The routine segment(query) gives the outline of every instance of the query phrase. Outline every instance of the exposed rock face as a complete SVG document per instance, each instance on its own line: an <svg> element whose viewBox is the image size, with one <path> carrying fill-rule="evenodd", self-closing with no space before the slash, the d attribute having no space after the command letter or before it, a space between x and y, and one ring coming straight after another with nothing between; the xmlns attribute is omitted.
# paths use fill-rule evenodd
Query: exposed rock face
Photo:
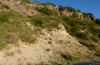
<svg viewBox="0 0 100 65"><path fill-rule="evenodd" d="M9 6L11 11L12 10L13 10L22 14L26 14L30 15L33 14L37 14L37 11L33 9L32 8L31 6L26 3L23 2L19 0L18 1L14 0L1 0L1 2L5 5Z"/></svg>
<svg viewBox="0 0 100 65"><path fill-rule="evenodd" d="M72 12L62 11L61 14L64 15L68 16L68 17L72 15L74 13Z"/></svg>

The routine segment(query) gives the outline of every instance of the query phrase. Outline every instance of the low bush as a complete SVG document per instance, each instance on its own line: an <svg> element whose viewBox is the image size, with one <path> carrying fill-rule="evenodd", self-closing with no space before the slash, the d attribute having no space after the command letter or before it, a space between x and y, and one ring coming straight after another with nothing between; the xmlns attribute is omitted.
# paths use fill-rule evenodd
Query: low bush
<svg viewBox="0 0 100 65"><path fill-rule="evenodd" d="M88 43L83 41L79 41L80 43L81 44L85 46L90 50L95 50L95 45L91 44L93 43Z"/></svg>
<svg viewBox="0 0 100 65"><path fill-rule="evenodd" d="M25 32L27 33L23 33L26 35L20 34L19 34L21 41L32 44L34 44L34 43L36 40L36 38L32 37L32 35L28 33L30 32Z"/></svg>
<svg viewBox="0 0 100 65"><path fill-rule="evenodd" d="M100 19L96 19L95 22L96 24L100 25Z"/></svg>
<svg viewBox="0 0 100 65"><path fill-rule="evenodd" d="M83 13L83 17L84 16L94 17L92 13Z"/></svg>
<svg viewBox="0 0 100 65"><path fill-rule="evenodd" d="M86 23L77 19L73 18L74 17L69 17L63 16L62 19L65 23L67 23L71 26L73 27L78 26L78 27L82 26L86 26Z"/></svg>
<svg viewBox="0 0 100 65"><path fill-rule="evenodd" d="M72 15L71 17L70 15L70 17L78 19L78 14L74 12Z"/></svg>
<svg viewBox="0 0 100 65"><path fill-rule="evenodd" d="M99 38L95 36L91 39L95 42L98 42L99 40Z"/></svg>
<svg viewBox="0 0 100 65"><path fill-rule="evenodd" d="M34 24L37 26L42 26L43 22L42 20L34 20Z"/></svg>
<svg viewBox="0 0 100 65"><path fill-rule="evenodd" d="M29 18L30 18L32 23L36 26L42 26L43 22L43 20L41 18L32 16L29 16Z"/></svg>
<svg viewBox="0 0 100 65"><path fill-rule="evenodd" d="M15 11L9 12L10 11L6 11L4 12L0 12L0 23L6 22L10 22L8 21L12 19L16 19L20 18L20 20L22 15L19 14L14 12Z"/></svg>
<svg viewBox="0 0 100 65"><path fill-rule="evenodd" d="M95 37L100 38L100 29L95 27L92 27L90 30L90 31Z"/></svg>
<svg viewBox="0 0 100 65"><path fill-rule="evenodd" d="M77 32L75 33L74 34L74 35L82 39L87 39L88 37L88 32Z"/></svg>
<svg viewBox="0 0 100 65"><path fill-rule="evenodd" d="M86 18L90 18L93 22L95 20L94 17L95 16L91 13L83 13L83 17Z"/></svg>
<svg viewBox="0 0 100 65"><path fill-rule="evenodd" d="M63 11L67 8L63 6L59 6L59 10L62 11Z"/></svg>
<svg viewBox="0 0 100 65"><path fill-rule="evenodd" d="M66 7L68 11L72 12L76 12L76 9L75 9L71 7Z"/></svg>
<svg viewBox="0 0 100 65"><path fill-rule="evenodd" d="M41 8L38 7L35 9L42 13L49 15L57 15L57 12L54 10L52 10L46 7L43 7Z"/></svg>
<svg viewBox="0 0 100 65"><path fill-rule="evenodd" d="M68 61L72 61L73 60L73 56L71 54L67 53L62 53L61 55L64 59Z"/></svg>
<svg viewBox="0 0 100 65"><path fill-rule="evenodd" d="M58 26L59 22L55 22L57 21L53 22L47 22L43 23L43 28L47 28L48 30L52 30L52 28L58 28Z"/></svg>
<svg viewBox="0 0 100 65"><path fill-rule="evenodd" d="M9 20L10 14L11 13L1 12L0 13L0 22L7 22Z"/></svg>
<svg viewBox="0 0 100 65"><path fill-rule="evenodd" d="M9 12L0 12L0 16L4 16L2 17L0 17L0 50L1 50L8 44L16 43L19 39L20 39L25 42L30 43L34 43L35 39L36 38L32 37L32 33L34 33L24 24L25 22L26 20L27 22L27 18L25 16L23 17L16 13L13 13L13 14ZM23 20L24 22L22 22Z"/></svg>
<svg viewBox="0 0 100 65"><path fill-rule="evenodd" d="M87 37L87 33L85 32L78 32L83 29L83 30L86 29L87 29L87 24L84 22L74 18L70 17L62 17L62 20L66 23L64 24L68 24L67 27L69 24L70 28L69 26L70 30L69 29L70 34L71 34L78 37L82 38L82 39Z"/></svg>
<svg viewBox="0 0 100 65"><path fill-rule="evenodd" d="M72 8L72 7L60 6L59 5L59 10L62 11L66 10L66 9L71 12L76 12L76 9Z"/></svg>
<svg viewBox="0 0 100 65"><path fill-rule="evenodd" d="M52 30L52 28L58 28L58 25L60 21L59 20L54 18L52 19L53 18L43 17L45 18L38 16L28 16L30 19L32 24L34 24L36 26L43 28L47 28L48 30Z"/></svg>

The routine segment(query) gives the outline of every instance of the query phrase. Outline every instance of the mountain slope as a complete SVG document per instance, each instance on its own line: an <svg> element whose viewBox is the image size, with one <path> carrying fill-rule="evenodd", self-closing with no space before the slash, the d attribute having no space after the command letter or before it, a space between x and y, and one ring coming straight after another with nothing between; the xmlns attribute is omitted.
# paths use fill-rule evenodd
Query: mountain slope
<svg viewBox="0 0 100 65"><path fill-rule="evenodd" d="M60 65L65 64L72 62L86 59L90 59L99 58L100 56L100 25L97 23L100 22L98 18L97 20L91 13L83 13L76 9L69 7L60 6L56 6L50 3L41 3L37 2L31 3L24 2L24 0L0 0L0 51L0 65L36 65L40 64L39 65L43 64L43 65L47 64L49 65L62 64Z"/></svg>

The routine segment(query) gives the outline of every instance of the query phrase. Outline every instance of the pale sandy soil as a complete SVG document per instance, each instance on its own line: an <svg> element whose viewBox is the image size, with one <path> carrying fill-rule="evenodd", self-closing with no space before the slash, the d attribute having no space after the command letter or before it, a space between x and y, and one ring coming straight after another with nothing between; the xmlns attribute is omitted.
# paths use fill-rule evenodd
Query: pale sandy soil
<svg viewBox="0 0 100 65"><path fill-rule="evenodd" d="M42 34L41 34L36 38L37 40L32 44L30 44L23 42L20 40L15 44L11 45L8 45L4 50L0 51L0 65L28 65L30 62L32 65L37 64L41 62L45 62L44 63L51 61L58 61L58 62L62 60L63 62L64 60L60 55L60 53L62 53L66 52L76 56L79 57L81 56L82 57L89 55L90 52L91 54L91 51L90 51L85 47L80 44L75 38L71 36L66 32L64 27L62 26L64 25L59 24L59 28L61 29L56 30L58 29L54 29L50 32L46 30L48 29L44 29L42 30ZM30 28L31 25L28 23L27 23ZM33 30L32 26L31 28Z"/></svg>

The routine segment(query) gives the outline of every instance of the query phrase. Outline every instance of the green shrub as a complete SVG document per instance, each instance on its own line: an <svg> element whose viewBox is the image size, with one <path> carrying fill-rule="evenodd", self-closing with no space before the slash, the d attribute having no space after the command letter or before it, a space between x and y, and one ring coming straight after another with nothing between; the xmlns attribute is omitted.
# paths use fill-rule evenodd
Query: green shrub
<svg viewBox="0 0 100 65"><path fill-rule="evenodd" d="M20 16L19 14L12 11L13 12L9 11L11 12L7 11L4 11L6 12L0 12L0 22L3 22L1 23L5 22L9 22L9 20L14 19L16 19L21 18L21 14Z"/></svg>
<svg viewBox="0 0 100 65"><path fill-rule="evenodd" d="M29 18L30 18L32 23L36 26L42 26L43 22L43 20L41 18L33 16L29 16Z"/></svg>
<svg viewBox="0 0 100 65"><path fill-rule="evenodd" d="M98 42L99 40L99 38L95 36L91 39L95 42Z"/></svg>
<svg viewBox="0 0 100 65"><path fill-rule="evenodd" d="M95 50L95 45L94 45L91 43L87 43L83 41L79 41L80 43L81 44L85 46L90 50Z"/></svg>
<svg viewBox="0 0 100 65"><path fill-rule="evenodd" d="M63 6L59 6L59 10L62 11L63 11L67 8Z"/></svg>
<svg viewBox="0 0 100 65"><path fill-rule="evenodd" d="M67 7L67 10L71 12L76 12L76 9L75 9L71 7Z"/></svg>
<svg viewBox="0 0 100 65"><path fill-rule="evenodd" d="M57 15L57 12L46 7L43 7L41 8L38 7L35 9L42 13L49 15Z"/></svg>
<svg viewBox="0 0 100 65"><path fill-rule="evenodd" d="M95 20L94 17L95 16L91 13L83 13L83 17L86 18L90 18L93 22Z"/></svg>
<svg viewBox="0 0 100 65"><path fill-rule="evenodd" d="M64 11L66 9L71 12L76 12L76 9L72 8L72 7L60 6L59 5L59 10L62 11Z"/></svg>
<svg viewBox="0 0 100 65"><path fill-rule="evenodd" d="M16 43L16 42L18 38L17 38L17 34L16 33L18 33L19 31L24 31L22 30L22 26L20 26L19 22L18 22L18 19L16 19L16 18L19 18L19 16L12 12L7 12L6 10L5 12L0 12L0 50L2 50L8 44ZM15 36L13 36L13 34L10 33L15 33ZM10 24L9 20L12 20ZM15 19L17 20L15 21ZM21 34L22 32L20 32ZM17 17L15 18L15 17ZM18 37L20 37L18 36ZM10 19L11 18L11 19ZM17 22L16 21L17 21ZM16 33L15 32L16 32Z"/></svg>
<svg viewBox="0 0 100 65"><path fill-rule="evenodd" d="M0 17L2 14L3 18L1 16L0 19L1 17L0 22L0 50L1 50L8 44L16 43L18 40L19 39L20 39L25 42L30 43L34 43L35 39L36 38L32 37L32 33L33 33L25 24L24 25L25 21L27 22L27 18L25 16L23 17L21 16L17 13L4 12L0 12ZM24 22L22 22L23 20ZM13 34L14 32L14 36ZM2 23L3 22L5 23Z"/></svg>
<svg viewBox="0 0 100 65"><path fill-rule="evenodd" d="M74 33L74 35L82 39L87 39L88 35L88 33L86 32L78 32Z"/></svg>
<svg viewBox="0 0 100 65"><path fill-rule="evenodd" d="M95 37L100 38L100 29L95 27L92 27L90 30L90 31Z"/></svg>
<svg viewBox="0 0 100 65"><path fill-rule="evenodd" d="M71 17L74 18L78 19L78 15L74 12Z"/></svg>
<svg viewBox="0 0 100 65"><path fill-rule="evenodd" d="M0 22L7 22L9 20L10 14L5 12L0 12Z"/></svg>
<svg viewBox="0 0 100 65"><path fill-rule="evenodd" d="M37 26L42 26L43 22L42 20L34 20L34 24Z"/></svg>
<svg viewBox="0 0 100 65"><path fill-rule="evenodd" d="M23 33L26 35L21 34L19 35L21 39L21 41L32 44L36 41L36 38L32 37L31 33L30 35L29 32L25 32L27 33Z"/></svg>
<svg viewBox="0 0 100 65"><path fill-rule="evenodd" d="M49 17L45 18L47 17L42 18L38 16L27 16L30 18L31 22L32 23L36 26L39 26L43 28L47 28L48 30L52 30L52 28L58 28L59 20L58 20L54 18L53 19L51 18L47 18Z"/></svg>
<svg viewBox="0 0 100 65"><path fill-rule="evenodd" d="M95 22L96 24L100 25L100 19L96 19Z"/></svg>
<svg viewBox="0 0 100 65"><path fill-rule="evenodd" d="M87 27L86 28L87 24L86 23L77 19L70 17L62 17L62 20L66 23L64 24L68 24L67 27L69 24L70 28L69 26L70 30L69 31L72 35L76 36L74 35L78 35L81 36L79 35L86 36L86 33L82 33L82 34L77 31L79 31L83 29L86 29Z"/></svg>
<svg viewBox="0 0 100 65"><path fill-rule="evenodd" d="M64 59L68 61L72 61L74 57L70 54L68 53L62 53L61 55Z"/></svg>
<svg viewBox="0 0 100 65"><path fill-rule="evenodd" d="M48 22L50 21L43 23L43 28L47 28L48 30L52 30L52 28L58 28L58 26L59 22L54 21L56 22Z"/></svg>
<svg viewBox="0 0 100 65"><path fill-rule="evenodd" d="M81 27L79 26L86 26L86 23L77 19L70 17L64 17L63 15L62 19L66 24L67 22L70 26L74 27L75 26Z"/></svg>

